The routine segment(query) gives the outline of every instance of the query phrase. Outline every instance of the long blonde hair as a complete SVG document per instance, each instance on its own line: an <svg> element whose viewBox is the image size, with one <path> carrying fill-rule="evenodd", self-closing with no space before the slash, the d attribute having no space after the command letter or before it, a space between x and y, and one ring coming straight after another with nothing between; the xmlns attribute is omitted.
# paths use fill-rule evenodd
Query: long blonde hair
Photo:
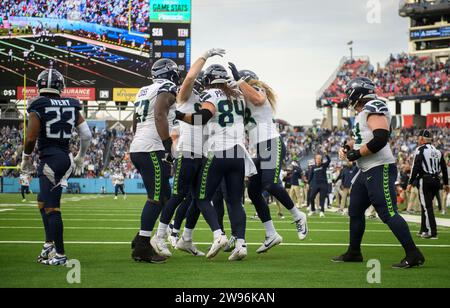
<svg viewBox="0 0 450 308"><path fill-rule="evenodd" d="M270 86L263 82L259 80L255 80L253 79L248 82L249 85L253 87L257 87L262 88L265 90L267 98L270 104L272 109L274 112L276 111L277 101L276 95L274 91Z"/></svg>

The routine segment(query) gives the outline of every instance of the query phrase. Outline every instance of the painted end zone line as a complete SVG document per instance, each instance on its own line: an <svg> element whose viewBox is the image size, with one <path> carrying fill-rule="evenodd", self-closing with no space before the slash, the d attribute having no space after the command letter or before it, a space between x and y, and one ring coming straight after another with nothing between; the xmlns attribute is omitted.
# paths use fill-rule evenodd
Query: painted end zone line
<svg viewBox="0 0 450 308"><path fill-rule="evenodd" d="M130 242L102 242L80 241L69 241L64 244L81 245L130 245ZM336 246L343 246L347 247L349 243L282 243L281 246L329 246L327 247ZM0 241L0 244L42 244L42 241ZM369 247L402 247L398 244L362 244L362 246ZM418 247L437 248L450 248L450 245L417 245ZM211 245L211 243L207 242L199 242L195 245ZM260 246L262 243L247 243L247 245L254 246Z"/></svg>

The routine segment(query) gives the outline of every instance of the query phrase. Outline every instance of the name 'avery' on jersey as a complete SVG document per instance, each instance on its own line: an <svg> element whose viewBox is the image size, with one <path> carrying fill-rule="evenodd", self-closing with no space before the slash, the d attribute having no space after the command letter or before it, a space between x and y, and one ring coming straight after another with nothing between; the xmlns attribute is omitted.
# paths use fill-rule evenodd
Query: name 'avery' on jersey
<svg viewBox="0 0 450 308"><path fill-rule="evenodd" d="M243 145L244 143L245 132L244 127L245 103L242 97L228 97L221 89L209 89L202 93L201 100L202 103L207 102L211 103L216 107L216 112L206 126L206 131L209 136L207 143L208 151L222 151L230 149L237 145Z"/></svg>
<svg viewBox="0 0 450 308"><path fill-rule="evenodd" d="M40 120L42 129L40 131L38 141L38 149L40 157L49 156L62 153L65 154L69 154L70 150L69 146L73 131L78 121L79 112L81 108L79 101L72 98L61 98L57 97L53 98L45 97L39 97L33 100L28 108L28 113L35 113Z"/></svg>
<svg viewBox="0 0 450 308"><path fill-rule="evenodd" d="M152 85L141 88L136 96L135 107L135 114L137 123L135 135L130 147L130 153L164 151L164 147L161 139L157 131L155 123L155 115L154 110L158 95L165 93L171 93L177 96L177 86L171 81L163 79L155 79ZM175 119L176 104L173 104L169 111L168 117L169 131L172 129Z"/></svg>
<svg viewBox="0 0 450 308"><path fill-rule="evenodd" d="M356 116L355 126L353 130L355 141L354 149L358 150L363 145L371 141L375 137L367 122L369 116L374 114L383 115L386 117L389 125L391 124L391 114L385 102L378 100L372 100L366 104L361 112ZM374 167L382 165L395 163L395 160L389 142L383 149L376 153L368 156L362 157L356 161L359 167L364 173Z"/></svg>

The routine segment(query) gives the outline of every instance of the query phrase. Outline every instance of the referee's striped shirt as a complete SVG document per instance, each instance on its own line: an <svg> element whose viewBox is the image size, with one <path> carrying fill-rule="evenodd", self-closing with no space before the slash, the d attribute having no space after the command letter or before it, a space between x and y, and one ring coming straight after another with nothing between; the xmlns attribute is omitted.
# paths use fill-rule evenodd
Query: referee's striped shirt
<svg viewBox="0 0 450 308"><path fill-rule="evenodd" d="M448 186L448 172L446 163L443 155L441 151L437 150L433 145L429 144L424 144L417 149L415 155L413 167L412 169L409 183L412 184L418 179L422 178L423 176L428 175L439 176L442 171L443 176L444 184Z"/></svg>

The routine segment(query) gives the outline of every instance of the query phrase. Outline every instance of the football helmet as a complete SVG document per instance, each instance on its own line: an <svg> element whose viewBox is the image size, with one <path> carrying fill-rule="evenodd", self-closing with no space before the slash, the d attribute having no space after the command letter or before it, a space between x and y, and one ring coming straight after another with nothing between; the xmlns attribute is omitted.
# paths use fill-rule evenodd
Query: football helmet
<svg viewBox="0 0 450 308"><path fill-rule="evenodd" d="M364 77L357 77L349 82L345 92L347 96L347 102L349 107L355 107L358 102L363 98L376 98L376 87L373 81L368 78Z"/></svg>
<svg viewBox="0 0 450 308"><path fill-rule="evenodd" d="M157 79L165 79L169 80L178 85L180 84L181 78L178 66L177 65L173 60L167 59L158 59L153 65L151 69L151 72L152 78Z"/></svg>
<svg viewBox="0 0 450 308"><path fill-rule="evenodd" d="M228 74L226 70L223 66L218 64L216 64L209 66L205 71L203 81L204 79L204 84L205 86L215 84L223 83L227 83L228 79Z"/></svg>
<svg viewBox="0 0 450 308"><path fill-rule="evenodd" d="M194 84L194 89L199 93L203 92L205 90L204 81L204 75L205 75L204 71L201 71L197 77Z"/></svg>
<svg viewBox="0 0 450 308"><path fill-rule="evenodd" d="M253 71L247 70L241 70L240 72L239 70L239 74L245 81L254 80L259 80L259 77Z"/></svg>
<svg viewBox="0 0 450 308"><path fill-rule="evenodd" d="M64 76L55 69L51 68L47 69L40 73L37 79L37 86L41 95L47 93L52 94L56 94L60 95L65 87Z"/></svg>

